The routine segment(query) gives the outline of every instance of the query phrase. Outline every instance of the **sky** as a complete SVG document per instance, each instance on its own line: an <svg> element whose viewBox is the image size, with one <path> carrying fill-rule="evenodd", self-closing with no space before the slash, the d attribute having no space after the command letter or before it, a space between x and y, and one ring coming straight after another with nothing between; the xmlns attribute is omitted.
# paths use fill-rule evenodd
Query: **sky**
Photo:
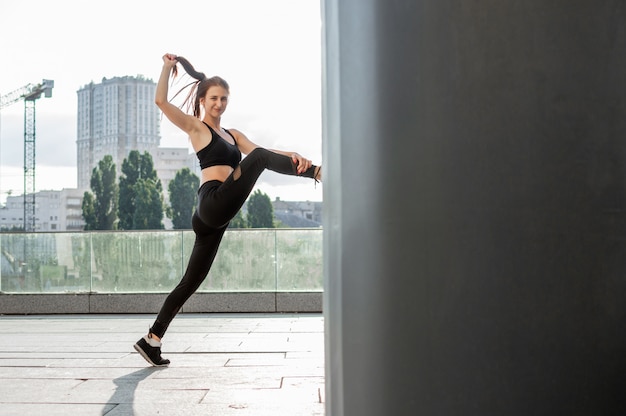
<svg viewBox="0 0 626 416"><path fill-rule="evenodd" d="M207 76L220 75L230 83L229 106L222 118L222 127L239 129L254 142L264 147L297 152L312 160L314 164L322 164L321 111L321 77L322 29L320 0L125 0L109 0L99 3L68 0L0 0L0 50L5 62L0 67L0 96L30 84L39 84L44 78L55 81L51 97L36 100L35 190L58 190L77 187L76 158L76 127L77 91L90 82L99 83L105 78L142 75L157 82L162 65L162 57L166 52L183 56ZM22 195L24 190L24 102L18 101L0 111L0 203L4 203L8 195ZM271 199L322 201L322 186L310 180L265 172L257 183L257 188L269 195ZM188 137L163 117L161 124L161 146L191 148ZM180 83L169 88L174 92Z"/></svg>

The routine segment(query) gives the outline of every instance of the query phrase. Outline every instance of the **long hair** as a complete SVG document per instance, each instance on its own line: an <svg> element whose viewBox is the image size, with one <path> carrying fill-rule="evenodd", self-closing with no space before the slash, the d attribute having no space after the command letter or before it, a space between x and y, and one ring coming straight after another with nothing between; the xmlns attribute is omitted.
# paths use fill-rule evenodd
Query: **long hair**
<svg viewBox="0 0 626 416"><path fill-rule="evenodd" d="M180 107L185 108L188 113L191 109L194 116L199 118L201 116L200 103L200 99L204 97L211 86L221 86L229 93L229 85L225 80L218 76L207 78L205 74L196 70L190 62L184 57L179 56L175 58L181 65L187 74L196 80L184 86L176 93L172 99L174 98L184 90L189 87L191 88L187 96ZM177 66L174 66L172 72L172 73L175 78L178 74Z"/></svg>

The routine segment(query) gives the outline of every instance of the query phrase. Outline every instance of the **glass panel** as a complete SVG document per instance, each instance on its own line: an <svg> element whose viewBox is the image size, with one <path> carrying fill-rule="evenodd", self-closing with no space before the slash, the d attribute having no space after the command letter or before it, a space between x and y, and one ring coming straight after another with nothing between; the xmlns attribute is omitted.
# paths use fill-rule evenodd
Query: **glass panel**
<svg viewBox="0 0 626 416"><path fill-rule="evenodd" d="M323 265L322 261L323 251L322 231L317 229L312 230L300 229L277 229L277 287L277 291L321 291L323 287Z"/></svg>
<svg viewBox="0 0 626 416"><path fill-rule="evenodd" d="M206 280L198 290L203 291L275 291L276 286L275 279L275 234L273 230L229 230L225 233L213 265Z"/></svg>
<svg viewBox="0 0 626 416"><path fill-rule="evenodd" d="M192 231L163 230L159 231L117 231L50 233L0 233L0 291L7 293L31 293L98 292L103 293L170 292L181 279L193 247L195 236ZM198 291L322 291L322 229L256 229L234 230L228 229L225 234L211 271Z"/></svg>
<svg viewBox="0 0 626 416"><path fill-rule="evenodd" d="M89 234L59 233L29 233L27 234L0 234L2 251L1 262L1 291L9 293L32 292L85 292L90 290L90 279L88 243Z"/></svg>
<svg viewBox="0 0 626 416"><path fill-rule="evenodd" d="M143 292L168 292L175 286L180 278L180 266L182 242L180 232L157 231L143 232L130 232L105 232L92 234L93 259L92 280L92 292L120 292L124 293Z"/></svg>

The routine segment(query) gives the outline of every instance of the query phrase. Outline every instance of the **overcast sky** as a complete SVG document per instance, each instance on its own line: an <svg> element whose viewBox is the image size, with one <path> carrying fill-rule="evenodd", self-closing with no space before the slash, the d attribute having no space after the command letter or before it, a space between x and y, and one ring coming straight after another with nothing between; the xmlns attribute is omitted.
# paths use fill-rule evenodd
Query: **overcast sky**
<svg viewBox="0 0 626 416"><path fill-rule="evenodd" d="M317 164L321 163L321 23L320 0L131 0L110 0L100 3L59 0L0 0L0 49L4 61L0 68L0 96L26 85L51 78L55 84L51 98L42 98L36 101L36 189L76 188L76 128L77 90L91 82L100 83L103 77L142 75L156 82L162 65L161 56L167 52L187 57L197 69L209 75L220 75L229 82L231 89L230 103L222 121L223 127L240 129L252 140L265 147L299 152ZM23 194L24 141L24 103L20 101L2 110L0 117L0 202L4 202L9 190L14 196ZM322 186L314 187L312 181L266 172L256 186L273 199L322 201ZM191 148L186 136L164 118L161 129L161 146Z"/></svg>

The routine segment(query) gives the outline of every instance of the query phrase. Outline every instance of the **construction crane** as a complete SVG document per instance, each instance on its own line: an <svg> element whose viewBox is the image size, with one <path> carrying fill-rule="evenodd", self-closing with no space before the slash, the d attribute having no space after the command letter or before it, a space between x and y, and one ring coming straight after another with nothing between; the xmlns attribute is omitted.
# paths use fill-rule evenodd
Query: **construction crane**
<svg viewBox="0 0 626 416"><path fill-rule="evenodd" d="M5 95L0 96L0 110L23 99L25 104L24 115L24 219L24 231L29 232L35 231L35 211L36 207L35 202L35 101L43 96L49 98L52 94L52 89L54 86L54 80L44 80L40 84L28 84Z"/></svg>

